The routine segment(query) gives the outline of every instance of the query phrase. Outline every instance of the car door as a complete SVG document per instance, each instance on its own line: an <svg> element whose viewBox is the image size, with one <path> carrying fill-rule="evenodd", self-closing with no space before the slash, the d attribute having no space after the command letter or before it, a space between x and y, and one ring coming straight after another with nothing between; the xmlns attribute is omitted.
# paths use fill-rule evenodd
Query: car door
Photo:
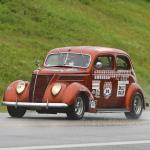
<svg viewBox="0 0 150 150"><path fill-rule="evenodd" d="M127 91L129 87L129 85L133 80L133 74L131 64L129 59L128 56L122 55L117 55L116 58L116 74L115 81L117 86L116 93L116 100L117 104L116 107L124 108L125 106L125 99Z"/></svg>
<svg viewBox="0 0 150 150"><path fill-rule="evenodd" d="M112 55L103 54L103 55L98 55L93 66L93 70L92 85L92 91L94 98L97 102L97 108L114 108L116 105L115 97L116 91L117 86L114 86L115 82L116 82L114 76L115 78L115 57Z"/></svg>

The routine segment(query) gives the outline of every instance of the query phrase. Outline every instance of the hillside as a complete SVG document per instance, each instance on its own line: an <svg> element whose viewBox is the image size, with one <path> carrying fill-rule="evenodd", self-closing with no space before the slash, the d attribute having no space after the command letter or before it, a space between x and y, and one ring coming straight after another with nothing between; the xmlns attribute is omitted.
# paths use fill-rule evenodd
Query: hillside
<svg viewBox="0 0 150 150"><path fill-rule="evenodd" d="M48 50L56 47L60 47L72 45L93 45L111 47L119 48L128 52L133 60L138 79L147 96L149 96L150 86L150 33L150 1L146 0L74 0L0 0L0 96L7 85L12 81L18 79L30 80L32 70L36 68L34 64L35 59L40 59L42 63Z"/></svg>

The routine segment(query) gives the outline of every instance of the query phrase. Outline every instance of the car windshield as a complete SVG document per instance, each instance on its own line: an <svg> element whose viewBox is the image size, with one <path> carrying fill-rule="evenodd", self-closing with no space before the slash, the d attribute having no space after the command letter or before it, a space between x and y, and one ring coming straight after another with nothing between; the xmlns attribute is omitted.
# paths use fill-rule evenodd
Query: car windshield
<svg viewBox="0 0 150 150"><path fill-rule="evenodd" d="M52 54L48 55L48 56L45 62L45 67L50 67L54 66L58 67L57 66L59 67L61 66L64 67L62 66L74 67L87 68L89 66L90 62L90 57L89 55L74 53L58 53L56 54Z"/></svg>

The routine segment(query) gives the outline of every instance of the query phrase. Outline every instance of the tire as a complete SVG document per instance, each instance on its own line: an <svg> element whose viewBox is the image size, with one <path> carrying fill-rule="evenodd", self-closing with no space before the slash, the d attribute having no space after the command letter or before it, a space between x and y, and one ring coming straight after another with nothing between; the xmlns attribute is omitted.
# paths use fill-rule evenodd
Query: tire
<svg viewBox="0 0 150 150"><path fill-rule="evenodd" d="M26 112L26 108L21 107L23 108L17 107L17 108L13 106L7 106L7 110L10 116L15 118L19 118L23 117Z"/></svg>
<svg viewBox="0 0 150 150"><path fill-rule="evenodd" d="M125 115L127 119L139 119L142 113L143 109L143 99L141 94L140 93L136 93L133 98L132 103L132 108L131 112L125 112Z"/></svg>
<svg viewBox="0 0 150 150"><path fill-rule="evenodd" d="M85 111L85 102L83 97L81 96L77 96L75 101L74 104L70 105L67 111L67 118L73 120L79 120L83 118Z"/></svg>

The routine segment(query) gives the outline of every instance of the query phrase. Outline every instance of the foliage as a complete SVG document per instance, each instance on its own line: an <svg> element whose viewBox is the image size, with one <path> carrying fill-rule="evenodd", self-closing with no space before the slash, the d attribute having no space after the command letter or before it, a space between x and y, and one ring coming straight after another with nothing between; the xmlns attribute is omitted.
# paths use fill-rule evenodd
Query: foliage
<svg viewBox="0 0 150 150"><path fill-rule="evenodd" d="M130 54L135 66L136 73L141 84L147 96L149 96L150 84L150 61L149 57L150 39L150 4L148 0L82 0L0 0L0 73L0 93L1 97L6 86L11 82L18 79L30 80L32 71L35 69L34 63L35 59L41 59L42 62L49 49L72 45L93 45L119 48L125 50Z"/></svg>

